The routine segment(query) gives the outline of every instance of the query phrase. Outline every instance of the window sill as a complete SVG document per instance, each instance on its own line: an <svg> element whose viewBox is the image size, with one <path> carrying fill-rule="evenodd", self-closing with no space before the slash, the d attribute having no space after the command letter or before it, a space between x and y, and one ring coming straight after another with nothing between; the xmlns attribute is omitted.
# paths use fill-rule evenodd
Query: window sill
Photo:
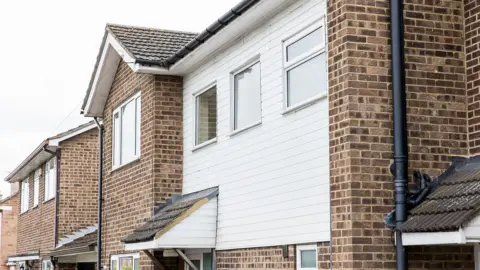
<svg viewBox="0 0 480 270"><path fill-rule="evenodd" d="M112 172L113 172L121 169L131 164L140 160L140 156L137 157L130 161L124 164L120 165L116 167L112 167L111 173Z"/></svg>
<svg viewBox="0 0 480 270"><path fill-rule="evenodd" d="M285 109L284 110L282 113L283 115L288 114L292 112L298 111L306 107L310 106L314 104L320 100L327 97L327 91L325 91L325 92L313 97L308 99L304 101L291 106Z"/></svg>
<svg viewBox="0 0 480 270"><path fill-rule="evenodd" d="M27 213L28 213L29 209L28 209L24 211L20 213L19 212L19 216L21 216Z"/></svg>
<svg viewBox="0 0 480 270"><path fill-rule="evenodd" d="M38 204L34 206L31 208L34 209L38 208Z"/></svg>
<svg viewBox="0 0 480 270"><path fill-rule="evenodd" d="M46 200L43 201L43 203L46 203L53 200L54 198L55 200L55 197L51 197L53 198L50 198Z"/></svg>
<svg viewBox="0 0 480 270"><path fill-rule="evenodd" d="M206 147L217 142L217 138L214 138L210 140L202 143L198 145L197 145L192 149L192 153L193 152Z"/></svg>
<svg viewBox="0 0 480 270"><path fill-rule="evenodd" d="M231 137L244 132L246 131L254 128L261 125L262 123L262 121L258 121L258 122L252 124L237 130L232 131L229 136Z"/></svg>

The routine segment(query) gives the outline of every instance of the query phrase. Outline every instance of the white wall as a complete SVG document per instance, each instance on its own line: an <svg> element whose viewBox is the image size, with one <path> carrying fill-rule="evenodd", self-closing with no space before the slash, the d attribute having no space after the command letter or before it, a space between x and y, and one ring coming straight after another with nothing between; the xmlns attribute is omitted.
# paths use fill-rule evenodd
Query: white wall
<svg viewBox="0 0 480 270"><path fill-rule="evenodd" d="M328 102L326 97L314 104L295 112L283 114L283 92L282 41L314 22L322 19L326 9L325 0L299 0L236 42L227 49L213 57L184 79L184 194L219 185L219 198L217 244L217 250L227 249L325 241L329 241L329 153ZM261 68L262 106L262 125L230 137L230 73L244 63L260 54ZM217 142L204 148L192 151L194 144L193 114L194 106L193 94L213 82L217 83L218 115Z"/></svg>

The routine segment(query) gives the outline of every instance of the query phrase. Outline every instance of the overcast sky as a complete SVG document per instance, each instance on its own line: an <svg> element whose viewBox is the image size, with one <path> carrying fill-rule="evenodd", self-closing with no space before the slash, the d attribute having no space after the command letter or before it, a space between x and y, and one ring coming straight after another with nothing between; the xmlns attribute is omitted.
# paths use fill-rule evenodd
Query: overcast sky
<svg viewBox="0 0 480 270"><path fill-rule="evenodd" d="M71 1L59 0L27 1L17 0L15 1L0 1L0 51L1 55L0 76L0 190L4 197L10 193L9 185L2 180L40 144L42 140L89 120L79 114L81 103L91 75L106 23L112 23L200 32L236 4L239 0L96 0Z"/></svg>

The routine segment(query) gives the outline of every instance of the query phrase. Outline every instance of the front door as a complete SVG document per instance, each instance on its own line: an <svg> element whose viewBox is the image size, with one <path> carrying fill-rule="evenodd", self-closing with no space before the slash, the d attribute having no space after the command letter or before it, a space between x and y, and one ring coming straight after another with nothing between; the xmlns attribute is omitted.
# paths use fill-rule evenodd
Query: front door
<svg viewBox="0 0 480 270"><path fill-rule="evenodd" d="M78 263L77 266L77 270L95 270L95 263Z"/></svg>

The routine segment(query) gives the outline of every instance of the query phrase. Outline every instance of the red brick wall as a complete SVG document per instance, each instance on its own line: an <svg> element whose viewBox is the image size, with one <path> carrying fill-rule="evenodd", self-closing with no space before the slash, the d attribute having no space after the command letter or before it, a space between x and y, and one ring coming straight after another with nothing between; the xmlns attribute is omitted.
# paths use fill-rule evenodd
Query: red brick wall
<svg viewBox="0 0 480 270"><path fill-rule="evenodd" d="M281 246L258 248L241 249L224 251L217 251L217 270L232 269L298 269L296 266L296 245L288 245L288 258L284 258L283 255ZM329 243L318 243L318 269L330 269L330 252Z"/></svg>
<svg viewBox="0 0 480 270"><path fill-rule="evenodd" d="M392 161L392 120L389 31L389 14L388 1L382 0L373 1L336 0L328 2L329 84L331 167L331 192L333 263L333 269L395 269L394 251L391 241L391 231L385 228L383 218L393 207L393 180L387 168ZM409 170L418 169L435 177L449 165L450 155L468 155L467 147L465 73L462 2L458 0L435 1L429 0L405 0L405 43L408 120Z"/></svg>
<svg viewBox="0 0 480 270"><path fill-rule="evenodd" d="M60 143L61 150L60 169L58 223L58 236L61 237L97 223L97 195L98 173L98 128L93 129Z"/></svg>
<svg viewBox="0 0 480 270"><path fill-rule="evenodd" d="M0 270L8 270L9 268L6 264L7 257L16 254L17 240L17 220L19 201L19 194L18 192L13 195L5 199L0 202L0 206L8 206L12 207L12 211L6 211L4 210L1 214L1 221L0 244Z"/></svg>
<svg viewBox="0 0 480 270"><path fill-rule="evenodd" d="M110 255L124 253L123 244L120 240L146 221L151 216L154 206L158 203L164 202L173 193L181 193L182 173L182 79L174 77L146 75L133 73L127 65L122 62L119 67L108 98L104 112L104 122L105 128L104 139L104 191L103 244L103 263L108 265ZM138 160L112 171L112 113L121 103L139 91L141 92L141 156ZM153 266L150 260L141 252L141 260L142 270Z"/></svg>

